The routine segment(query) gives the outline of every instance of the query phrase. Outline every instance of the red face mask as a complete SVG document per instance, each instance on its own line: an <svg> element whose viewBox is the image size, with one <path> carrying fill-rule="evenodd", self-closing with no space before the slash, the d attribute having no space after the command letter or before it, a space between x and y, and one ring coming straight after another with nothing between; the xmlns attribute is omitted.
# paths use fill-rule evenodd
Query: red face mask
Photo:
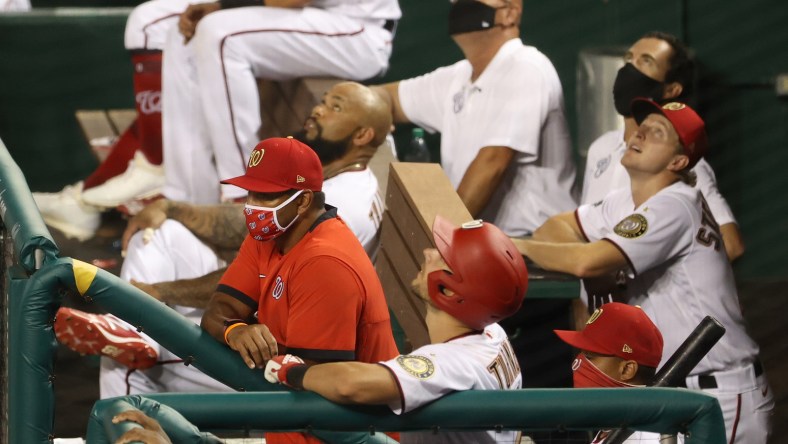
<svg viewBox="0 0 788 444"><path fill-rule="evenodd" d="M262 241L267 241L272 240L278 237L282 234L297 220L297 216L286 226L280 225L277 215L277 211L290 203L302 193L301 189L275 208L248 205L250 204L245 205L244 214L245 215L247 228L250 234L255 240Z"/></svg>
<svg viewBox="0 0 788 444"><path fill-rule="evenodd" d="M595 366L583 353L579 353L572 364L574 388L610 388L635 387L635 386L615 380L604 373Z"/></svg>

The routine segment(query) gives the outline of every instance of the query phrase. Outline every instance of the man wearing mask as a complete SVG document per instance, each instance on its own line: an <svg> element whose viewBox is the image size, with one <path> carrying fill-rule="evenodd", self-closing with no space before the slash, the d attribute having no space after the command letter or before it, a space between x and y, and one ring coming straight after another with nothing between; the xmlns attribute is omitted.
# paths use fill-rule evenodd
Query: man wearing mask
<svg viewBox="0 0 788 444"><path fill-rule="evenodd" d="M376 90L391 104L395 122L412 122L431 131L441 133L441 164L472 216L494 223L510 236L529 235L550 216L574 208L571 192L575 174L569 134L565 120L562 88L557 74L550 60L535 48L524 44L519 38L522 0L457 0L452 4L449 17L449 33L465 55L465 60L418 77L378 86Z"/></svg>
<svg viewBox="0 0 788 444"><path fill-rule="evenodd" d="M225 263L231 262L247 234L242 204L203 206L160 199L148 206L130 221L123 238L126 256L120 276L197 323L226 268ZM328 204L339 208L338 213L370 256L374 254L379 243L378 232L382 210L376 178L367 165L391 128L391 116L385 103L367 87L354 82L343 82L332 87L325 95L321 104L315 106L297 137L316 152L322 164L324 178L323 189ZM184 366L179 358L113 317L86 313L64 307L58 313L55 330L59 340L80 353L106 355L101 364L100 388L102 398L132 394L168 391L184 392L228 390L225 386L190 366Z"/></svg>
<svg viewBox="0 0 788 444"><path fill-rule="evenodd" d="M323 173L320 161L312 149L293 139L266 139L252 151L246 174L222 182L243 188L249 192L244 212L249 233L233 263L228 267L206 309L201 325L213 337L237 351L250 368L263 368L268 360L279 354L294 353L310 363L338 361L357 361L373 363L394 358L398 353L392 335L388 310L382 288L372 264L352 232L336 214L336 209L326 206L323 191ZM305 434L269 434L266 442L322 442Z"/></svg>
<svg viewBox="0 0 788 444"><path fill-rule="evenodd" d="M674 36L660 32L649 32L632 45L625 54L625 65L619 70L613 89L615 108L624 119L624 129L607 132L598 138L589 148L580 204L590 204L600 201L612 190L629 186L629 177L620 162L626 148L626 140L637 130L637 125L630 111L630 104L636 97L645 97L661 103L677 100L685 100L692 95L692 84L694 76L694 67L687 47ZM697 183L721 229L728 257L732 261L743 254L744 248L738 226L728 204L717 188L714 172L705 160L701 159L692 170L697 177Z"/></svg>
<svg viewBox="0 0 788 444"><path fill-rule="evenodd" d="M766 443L770 433L774 399L759 359L759 347L748 334L739 303L733 272L722 243L719 227L699 190L689 185L690 171L705 154L708 144L704 122L693 109L684 103L674 102L662 105L647 99L636 99L631 106L632 114L639 126L627 143L627 148L621 160L630 178L630 187L612 191L601 202L581 206L574 211L554 216L534 233L533 239L514 239L519 251L544 269L567 273L583 278L602 276L622 270L626 280L625 295L628 304L639 305L664 334L664 352L667 357L673 354L705 316L712 316L725 327L726 333L682 383L690 389L701 390L717 398L721 407L730 443Z"/></svg>
<svg viewBox="0 0 788 444"><path fill-rule="evenodd" d="M572 365L575 388L612 388L641 387L651 385L662 357L663 341L661 333L641 308L621 303L614 302L605 304L595 311L581 331L554 330L563 341L580 351ZM640 443L659 443L659 434L636 431L627 442ZM600 431L591 443L603 443L608 431Z"/></svg>

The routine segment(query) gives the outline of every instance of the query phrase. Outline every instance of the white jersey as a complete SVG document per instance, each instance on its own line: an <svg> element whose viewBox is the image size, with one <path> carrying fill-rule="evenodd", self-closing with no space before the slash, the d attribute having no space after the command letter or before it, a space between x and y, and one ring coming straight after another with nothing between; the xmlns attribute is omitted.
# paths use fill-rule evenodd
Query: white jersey
<svg viewBox="0 0 788 444"><path fill-rule="evenodd" d="M627 149L623 130L613 130L604 134L594 141L588 151L581 198L581 204L591 204L600 201L610 192L617 189L630 187L630 179L626 170L619 161ZM727 202L718 189L715 175L710 165L704 159L700 160L693 169L697 177L696 187L701 191L715 219L720 226L736 222L732 212Z"/></svg>
<svg viewBox="0 0 788 444"><path fill-rule="evenodd" d="M732 270L723 247L719 228L699 191L679 181L663 189L635 209L630 190L620 189L612 192L600 203L577 208L577 219L586 238L591 242L605 239L615 244L628 260L630 267L626 291L629 304L641 306L662 332L664 339L663 361L671 356L705 316L714 316L726 329L726 333L692 371L691 375L705 374L745 367L753 363L758 353L758 347L746 332L739 304Z"/></svg>
<svg viewBox="0 0 788 444"><path fill-rule="evenodd" d="M478 79L471 83L472 68L467 59L422 76L400 82L398 92L403 111L410 121L432 132L441 131L441 164L454 187L459 185L469 166L482 148L489 146L505 146L517 151L515 157L498 188L479 217L495 224L510 236L523 236L531 233L552 215L573 209L576 205L571 193L575 175L570 136L566 124L561 83L551 61L535 48L523 44L517 37L504 44Z"/></svg>
<svg viewBox="0 0 788 444"><path fill-rule="evenodd" d="M455 391L474 390L516 390L522 387L522 377L516 357L504 331L498 324L491 324L480 333L462 336L443 343L426 345L412 352L381 363L391 371L397 381L402 399L389 406L396 415L406 413ZM430 432L420 433L402 433L401 442L450 443L479 443L514 442L517 432L447 432L436 435Z"/></svg>
<svg viewBox="0 0 788 444"><path fill-rule="evenodd" d="M32 8L29 0L0 0L0 13L7 12L19 12L28 11Z"/></svg>
<svg viewBox="0 0 788 444"><path fill-rule="evenodd" d="M265 123L261 119L257 79L280 81L308 77L327 77L351 80L365 80L381 74L387 69L392 48L392 23L402 15L396 0L317 0L303 8L285 8L254 6L215 11L201 19L193 39L186 45L176 27L172 27L164 45L162 72L162 126L165 179L163 193L167 198L194 203L212 203L244 196L246 191L230 185L219 185L220 180L243 174L249 154L259 140L258 131Z"/></svg>
<svg viewBox="0 0 788 444"><path fill-rule="evenodd" d="M330 205L337 207L339 216L343 219L359 240L370 258L374 258L379 245L379 229L383 214L383 205L379 193L378 180L368 167L363 171L343 173L324 181L323 190L326 196L326 202Z"/></svg>

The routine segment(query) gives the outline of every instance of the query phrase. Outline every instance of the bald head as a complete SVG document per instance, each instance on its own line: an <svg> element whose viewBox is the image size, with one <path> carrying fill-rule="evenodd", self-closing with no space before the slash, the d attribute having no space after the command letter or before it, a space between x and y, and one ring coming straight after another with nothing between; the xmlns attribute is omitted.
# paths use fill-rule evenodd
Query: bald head
<svg viewBox="0 0 788 444"><path fill-rule="evenodd" d="M344 97L348 105L348 111L356 120L357 126L363 128L371 128L374 132L374 137L370 143L371 145L378 146L382 144L390 130L393 123L390 107L382 98L368 87L356 82L343 82L336 85L327 92L327 95L334 95L338 97Z"/></svg>

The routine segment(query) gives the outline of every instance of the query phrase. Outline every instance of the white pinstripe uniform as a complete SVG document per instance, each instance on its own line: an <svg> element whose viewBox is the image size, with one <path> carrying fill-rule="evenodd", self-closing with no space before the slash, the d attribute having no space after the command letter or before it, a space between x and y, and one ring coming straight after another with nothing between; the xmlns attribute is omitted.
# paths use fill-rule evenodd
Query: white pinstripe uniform
<svg viewBox="0 0 788 444"><path fill-rule="evenodd" d="M626 151L626 143L622 129L607 132L595 140L591 145L588 152L583 180L581 199L581 204L591 204L601 201L611 191L630 187L630 180L627 172L620 162L622 157ZM720 226L731 223L737 223L727 202L718 190L715 174L711 167L704 159L700 159L692 170L696 173L697 181L696 188L701 191L715 219ZM614 301L611 294L605 298L604 294L595 296L589 307L590 312L605 303ZM581 301L589 303L585 287L581 285Z"/></svg>
<svg viewBox="0 0 788 444"><path fill-rule="evenodd" d="M392 372L400 388L401 399L389 406L395 414L403 414L442 397L452 392L467 390L516 390L522 387L522 377L516 357L504 331L497 323L486 326L483 332L452 339L443 343L426 345L412 352L381 363ZM431 432L402 433L401 443L516 443L517 432L488 432L442 432L436 435Z"/></svg>
<svg viewBox="0 0 788 444"><path fill-rule="evenodd" d="M143 244L141 231L132 237L121 272L121 278L128 280L133 279L141 282L152 283L200 277L222 267L226 264L206 245L179 222L168 220L155 232L149 243ZM100 397L105 398L135 394L166 392L198 392L231 391L227 387L191 366L184 366L179 358L167 350L162 348L153 340L147 337L148 341L159 353L159 364L147 370L131 371L126 367L107 357L101 357L100 386ZM337 206L339 214L361 241L368 254L376 252L379 240L377 236L382 206L378 193L378 182L370 169L357 172L346 172L324 181L323 187L327 203ZM173 308L197 324L201 321L203 310L191 307L175 306Z"/></svg>
<svg viewBox="0 0 788 444"><path fill-rule="evenodd" d="M581 206L577 210L577 219L586 238L590 241L605 239L615 244L628 260L630 267L626 290L629 304L641 306L664 335L663 361L671 356L705 316L714 316L726 329L726 333L692 371L685 384L692 389L701 389L718 398L723 411L729 439L737 443L765 443L770 432L770 418L774 400L757 359L759 347L747 334L739 305L732 269L722 244L719 228L699 190L680 182L663 189L636 208L629 189L620 189L612 192L599 204Z"/></svg>
<svg viewBox="0 0 788 444"><path fill-rule="evenodd" d="M385 25L400 18L401 12L396 0L313 0L310 7L293 9L258 6L222 10L209 14L199 22L194 38L185 46L177 29L172 29L164 49L163 72L163 130L165 177L164 195L171 199L196 203L216 203L221 198L237 198L245 195L245 191L229 185L218 186L219 179L243 175L249 154L258 141L257 133L261 125L256 78L282 80L313 76L361 80L379 75L387 69L392 47L392 34Z"/></svg>

